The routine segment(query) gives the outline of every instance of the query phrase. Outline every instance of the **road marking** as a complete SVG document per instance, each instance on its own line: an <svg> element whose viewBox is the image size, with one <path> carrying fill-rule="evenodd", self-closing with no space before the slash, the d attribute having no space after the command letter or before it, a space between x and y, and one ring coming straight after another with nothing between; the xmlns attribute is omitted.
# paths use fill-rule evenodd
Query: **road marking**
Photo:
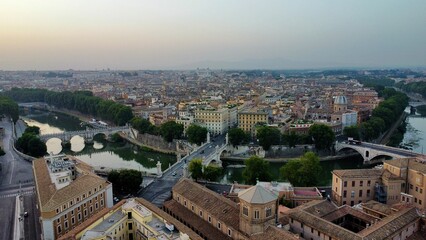
<svg viewBox="0 0 426 240"><path fill-rule="evenodd" d="M14 160L11 161L12 169L10 175L9 185L10 183L11 185L13 175L14 167ZM13 154L11 154L12 156L13 158Z"/></svg>
<svg viewBox="0 0 426 240"><path fill-rule="evenodd" d="M26 195L30 195L34 194L34 191L32 190L27 190L29 191L24 191L20 193L13 193L4 195L0 195L0 198L4 198L15 197L19 195L26 196Z"/></svg>

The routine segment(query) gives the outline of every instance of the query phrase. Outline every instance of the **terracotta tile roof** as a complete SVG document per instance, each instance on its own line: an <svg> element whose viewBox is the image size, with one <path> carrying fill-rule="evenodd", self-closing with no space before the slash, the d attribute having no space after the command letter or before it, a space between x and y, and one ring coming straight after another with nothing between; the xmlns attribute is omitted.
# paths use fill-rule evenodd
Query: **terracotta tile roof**
<svg viewBox="0 0 426 240"><path fill-rule="evenodd" d="M347 215L350 215L367 222L369 223L373 221L380 219L378 218L363 212L356 210L349 206L345 205L343 205L338 209L322 217L324 219L331 222Z"/></svg>
<svg viewBox="0 0 426 240"><path fill-rule="evenodd" d="M389 216L384 218L372 226L359 232L358 234L369 239L386 239L392 236L394 232L400 229L406 228L407 225L415 221L420 218L415 207L409 208L398 211Z"/></svg>
<svg viewBox="0 0 426 240"><path fill-rule="evenodd" d="M382 169L352 169L348 170L333 170L332 172L336 175L340 177L360 178L364 178L367 176L371 178L377 177L377 178L381 176L384 170Z"/></svg>
<svg viewBox="0 0 426 240"><path fill-rule="evenodd" d="M356 234L344 228L339 226L319 217L312 214L299 209L300 210L292 211L290 212L289 216L293 219L303 223L308 226L318 230L319 231L326 234L326 235L330 236L334 239L341 239L362 240L362 238Z"/></svg>
<svg viewBox="0 0 426 240"><path fill-rule="evenodd" d="M183 220L199 232L205 237L210 240L222 239L225 240L231 240L231 238L206 221L200 219L197 215L174 200L170 200L164 203L164 208L170 210L174 215Z"/></svg>
<svg viewBox="0 0 426 240"><path fill-rule="evenodd" d="M420 160L416 158L401 158L399 159L389 160L384 163L386 164L400 168L405 168L408 166L410 169L421 172L421 173L426 174L426 163L422 163L421 160Z"/></svg>
<svg viewBox="0 0 426 240"><path fill-rule="evenodd" d="M243 200L249 203L260 204L268 203L277 200L277 195L274 194L270 191L259 185L255 185L238 193L238 197Z"/></svg>
<svg viewBox="0 0 426 240"><path fill-rule="evenodd" d="M372 200L369 201L361 204L363 208L370 209L374 211L378 212L384 215L389 215L395 211L397 210L393 210L391 209L393 208L388 205Z"/></svg>
<svg viewBox="0 0 426 240"><path fill-rule="evenodd" d="M250 238L250 240L295 240L300 239L299 236L283 229L278 228L274 226L268 226L265 231L264 233L253 235Z"/></svg>
<svg viewBox="0 0 426 240"><path fill-rule="evenodd" d="M329 201L325 200L318 200L314 202L313 201L312 205L307 205L303 210L316 216L321 217L330 213L331 212L332 212L339 208L333 203Z"/></svg>
<svg viewBox="0 0 426 240"><path fill-rule="evenodd" d="M211 215L218 219L219 219L227 225L235 229L239 229L239 209L236 203L188 179L184 179L179 182L173 187L173 192L180 194L194 204L198 206L203 209Z"/></svg>
<svg viewBox="0 0 426 240"><path fill-rule="evenodd" d="M76 179L72 181L69 185L57 190L54 183L52 183L46 161L44 158L33 160L33 168L35 181L40 204L41 211L44 212L54 211L58 207L72 199L81 195L82 194L102 185L103 188L110 184L109 182L88 170L87 165L77 161L76 168L79 173Z"/></svg>
<svg viewBox="0 0 426 240"><path fill-rule="evenodd" d="M398 176L393 174L387 170L386 169L383 173L382 178L384 179L395 180L399 180L403 181L404 179Z"/></svg>

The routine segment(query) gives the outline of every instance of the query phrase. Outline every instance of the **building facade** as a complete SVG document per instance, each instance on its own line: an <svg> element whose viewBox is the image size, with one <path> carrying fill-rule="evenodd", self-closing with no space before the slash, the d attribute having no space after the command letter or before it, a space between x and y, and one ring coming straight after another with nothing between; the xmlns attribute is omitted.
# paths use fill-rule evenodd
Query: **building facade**
<svg viewBox="0 0 426 240"><path fill-rule="evenodd" d="M33 161L33 168L37 198L37 205L40 212L40 218L44 240L52 240L56 239L70 231L98 212L113 205L112 184L104 179L94 174L91 167L75 158L63 155L51 156L39 159Z"/></svg>
<svg viewBox="0 0 426 240"><path fill-rule="evenodd" d="M239 113L238 114L238 127L246 132L251 133L253 136L255 129L255 125L263 123L267 124L269 123L268 119L268 115L267 113L255 112L241 112Z"/></svg>
<svg viewBox="0 0 426 240"><path fill-rule="evenodd" d="M112 239L119 240L140 240L153 239L170 240L174 239L191 240L199 240L203 239L199 235L152 204L145 200L140 198L134 199L125 199L115 205L111 209L106 209L98 214L90 218L83 224L74 229L60 238L62 240L87 240L91 239L104 240Z"/></svg>
<svg viewBox="0 0 426 240"><path fill-rule="evenodd" d="M361 202L366 202L370 200L375 200L382 203L393 204L400 202L409 202L422 211L426 210L425 204L426 198L426 164L424 160L413 158L403 158L385 161L383 165L383 169L366 169L344 170L334 170L332 173L332 199L336 204L341 205L347 204L352 206Z"/></svg>

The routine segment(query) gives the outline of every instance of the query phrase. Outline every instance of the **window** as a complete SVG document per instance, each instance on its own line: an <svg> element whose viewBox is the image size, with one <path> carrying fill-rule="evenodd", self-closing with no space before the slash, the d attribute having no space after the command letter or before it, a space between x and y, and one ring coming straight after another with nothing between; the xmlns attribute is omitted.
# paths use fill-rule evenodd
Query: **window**
<svg viewBox="0 0 426 240"><path fill-rule="evenodd" d="M98 203L95 203L95 209L98 209Z"/></svg>
<svg viewBox="0 0 426 240"><path fill-rule="evenodd" d="M59 213L59 209L60 208L56 209L56 213Z"/></svg>
<svg viewBox="0 0 426 240"><path fill-rule="evenodd" d="M361 179L360 183L360 187L364 186L363 185L363 181Z"/></svg>
<svg viewBox="0 0 426 240"><path fill-rule="evenodd" d="M371 181L369 179L367 182L367 186L370 186L371 185Z"/></svg>
<svg viewBox="0 0 426 240"><path fill-rule="evenodd" d="M420 193L422 193L422 188L420 188Z"/></svg>
<svg viewBox="0 0 426 240"><path fill-rule="evenodd" d="M343 195L344 198L348 197L347 196L347 192L348 191L344 190Z"/></svg>
<svg viewBox="0 0 426 240"><path fill-rule="evenodd" d="M255 219L259 219L259 210L255 210L254 213L254 217Z"/></svg>
<svg viewBox="0 0 426 240"><path fill-rule="evenodd" d="M70 204L71 207L73 205L73 201L71 199Z"/></svg>
<svg viewBox="0 0 426 240"><path fill-rule="evenodd" d="M178 195L177 199L179 203L180 200L180 197Z"/></svg>
<svg viewBox="0 0 426 240"><path fill-rule="evenodd" d="M415 191L418 192L418 187L416 185Z"/></svg>
<svg viewBox="0 0 426 240"><path fill-rule="evenodd" d="M64 221L64 229L68 229L68 221Z"/></svg>
<svg viewBox="0 0 426 240"><path fill-rule="evenodd" d="M90 207L90 213L94 212L93 211L93 207L91 205Z"/></svg>
<svg viewBox="0 0 426 240"><path fill-rule="evenodd" d="M351 198L354 198L355 194L355 191L351 191Z"/></svg>
<svg viewBox="0 0 426 240"><path fill-rule="evenodd" d="M84 209L84 217L88 216L87 215L87 209Z"/></svg>
<svg viewBox="0 0 426 240"><path fill-rule="evenodd" d="M71 224L74 225L75 223L75 218L73 216L71 219Z"/></svg>
<svg viewBox="0 0 426 240"><path fill-rule="evenodd" d="M354 201L351 201L351 206L354 206Z"/></svg>
<svg viewBox="0 0 426 240"><path fill-rule="evenodd" d="M352 181L352 187L355 187L355 181Z"/></svg>
<svg viewBox="0 0 426 240"><path fill-rule="evenodd" d="M232 233L231 229L228 228L228 236L230 236L231 238Z"/></svg>
<svg viewBox="0 0 426 240"><path fill-rule="evenodd" d="M185 199L184 202L184 206L187 206L187 203Z"/></svg>
<svg viewBox="0 0 426 240"><path fill-rule="evenodd" d="M219 221L217 224L217 228L220 229L221 229L221 223Z"/></svg>
<svg viewBox="0 0 426 240"><path fill-rule="evenodd" d="M132 230L132 223L128 223L128 229L131 230Z"/></svg>
<svg viewBox="0 0 426 240"><path fill-rule="evenodd" d="M422 205L422 200L419 200L419 204Z"/></svg>
<svg viewBox="0 0 426 240"><path fill-rule="evenodd" d="M132 212L129 212L127 213L128 219L132 219Z"/></svg>
<svg viewBox="0 0 426 240"><path fill-rule="evenodd" d="M59 226L58 224L57 229L58 234L60 234L62 232L60 224Z"/></svg>
<svg viewBox="0 0 426 240"><path fill-rule="evenodd" d="M103 198L100 202L100 205L103 206L104 204Z"/></svg>
<svg viewBox="0 0 426 240"><path fill-rule="evenodd" d="M248 216L248 210L247 206L243 206L243 215Z"/></svg>
<svg viewBox="0 0 426 240"><path fill-rule="evenodd" d="M335 180L336 184L338 182L338 178L336 176Z"/></svg>
<svg viewBox="0 0 426 240"><path fill-rule="evenodd" d="M343 201L343 205L346 205L346 201Z"/></svg>
<svg viewBox="0 0 426 240"><path fill-rule="evenodd" d="M200 209L199 214L201 218L203 215L203 213Z"/></svg>
<svg viewBox="0 0 426 240"><path fill-rule="evenodd" d="M80 222L81 218L81 213L78 213L78 219Z"/></svg>
<svg viewBox="0 0 426 240"><path fill-rule="evenodd" d="M270 217L271 215L272 217L272 210L269 206L268 209L267 207L265 211L266 213L266 218Z"/></svg>
<svg viewBox="0 0 426 240"><path fill-rule="evenodd" d="M72 210L71 213L71 215L74 215L74 210Z"/></svg>
<svg viewBox="0 0 426 240"><path fill-rule="evenodd" d="M347 181L344 181L344 187L347 187Z"/></svg>
<svg viewBox="0 0 426 240"><path fill-rule="evenodd" d="M211 223L211 216L209 214L208 218L208 222Z"/></svg>
<svg viewBox="0 0 426 240"><path fill-rule="evenodd" d="M411 183L410 185L410 189L413 189L413 185Z"/></svg>
<svg viewBox="0 0 426 240"><path fill-rule="evenodd" d="M367 190L367 197L370 197L370 190Z"/></svg>
<svg viewBox="0 0 426 240"><path fill-rule="evenodd" d="M361 190L359 190L359 197L362 197L363 191Z"/></svg>
<svg viewBox="0 0 426 240"><path fill-rule="evenodd" d="M67 219L68 215L69 214L65 214L64 217L64 219Z"/></svg>
<svg viewBox="0 0 426 240"><path fill-rule="evenodd" d="M59 217L57 220L58 225L61 221L61 219Z"/></svg>
<svg viewBox="0 0 426 240"><path fill-rule="evenodd" d="M194 206L192 204L191 209L193 212L194 210Z"/></svg>

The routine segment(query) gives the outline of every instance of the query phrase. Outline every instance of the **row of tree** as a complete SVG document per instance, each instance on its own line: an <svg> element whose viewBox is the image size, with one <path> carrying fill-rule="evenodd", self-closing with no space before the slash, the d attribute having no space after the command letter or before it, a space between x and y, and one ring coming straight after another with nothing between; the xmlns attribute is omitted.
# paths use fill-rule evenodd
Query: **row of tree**
<svg viewBox="0 0 426 240"><path fill-rule="evenodd" d="M152 124L146 119L145 119L139 117L135 117L130 121L132 126L142 134L146 133L154 135L161 135L166 142L171 142L175 139L179 139L183 137L184 128L182 124L179 124L173 121L171 121L164 123L158 127ZM189 142L194 143L200 145L201 143L206 141L207 133L208 132L206 128L193 124L188 127L186 131L186 135Z"/></svg>
<svg viewBox="0 0 426 240"><path fill-rule="evenodd" d="M3 94L18 102L44 102L52 106L73 110L102 119L106 121L110 121L118 125L124 125L132 119L133 115L131 107L109 100L105 100L99 97L93 96L93 93L89 91L78 91L72 92L68 91L60 92L56 92L43 89L13 88Z"/></svg>
<svg viewBox="0 0 426 240"><path fill-rule="evenodd" d="M318 185L322 169L320 163L319 158L314 152L307 152L299 159L291 160L280 168L280 174L279 178L284 181L288 181L293 184L293 186L305 187ZM271 175L269 162L257 156L253 156L246 160L245 161L245 168L243 171L243 178L246 184L254 184L258 181L269 181L273 180ZM214 166L202 166L202 159L194 159L189 164L188 170L191 174L192 178L198 180L202 179L210 181L216 181L218 177L222 174L222 169Z"/></svg>
<svg viewBox="0 0 426 240"><path fill-rule="evenodd" d="M40 128L33 126L31 127L27 127L22 135L16 142L15 147L21 152L28 155L35 157L41 157L45 155L47 151L47 148L44 142L39 139Z"/></svg>
<svg viewBox="0 0 426 240"><path fill-rule="evenodd" d="M272 145L286 145L291 148L301 144L315 144L316 149L319 150L330 149L335 139L335 134L329 126L322 124L314 124L310 127L308 135L299 135L293 132L282 134L279 129L275 127L265 126L261 126L256 129L256 137L260 146L262 146L264 150L269 150ZM237 127L229 130L228 134L230 143L234 146L240 145L246 143L250 140L250 135Z"/></svg>
<svg viewBox="0 0 426 240"><path fill-rule="evenodd" d="M223 169L219 167L210 165L208 166L203 166L202 164L202 160L200 159L192 159L188 166L188 170L191 174L192 178L198 181L198 180L203 179L209 181L216 181L222 173Z"/></svg>
<svg viewBox="0 0 426 240"><path fill-rule="evenodd" d="M405 109L408 105L409 98L403 93L399 92L392 88L386 88L380 94L386 99L382 102L373 110L371 118L365 122L360 124L356 126L346 127L343 132L345 136L363 140L368 141L378 138L378 137L392 126L394 122L398 120Z"/></svg>
<svg viewBox="0 0 426 240"><path fill-rule="evenodd" d="M423 98L426 98L426 82L417 82L405 83L404 81L398 82L400 83L395 84L395 86L407 92L417 93L421 95L422 95Z"/></svg>
<svg viewBox="0 0 426 240"><path fill-rule="evenodd" d="M19 116L19 109L18 104L11 99L11 98L4 96L0 96L0 115L5 115L11 117L15 123L18 120Z"/></svg>

